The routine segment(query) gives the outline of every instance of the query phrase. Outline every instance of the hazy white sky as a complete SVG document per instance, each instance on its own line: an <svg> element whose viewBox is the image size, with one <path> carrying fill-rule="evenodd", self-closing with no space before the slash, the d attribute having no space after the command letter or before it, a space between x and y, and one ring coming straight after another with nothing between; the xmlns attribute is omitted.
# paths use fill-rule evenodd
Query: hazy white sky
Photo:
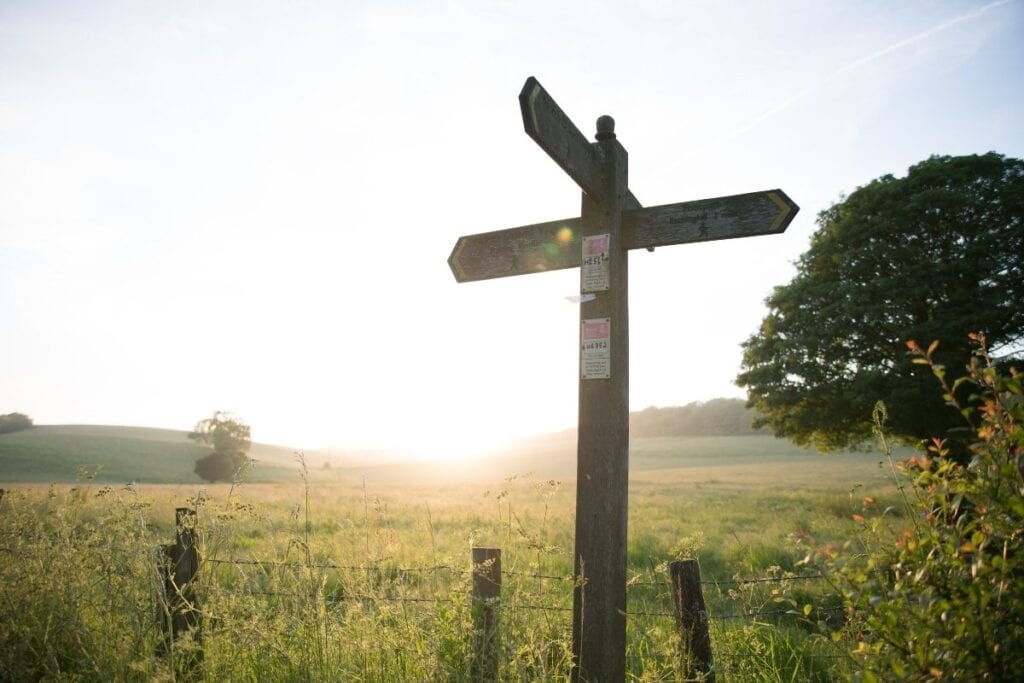
<svg viewBox="0 0 1024 683"><path fill-rule="evenodd" d="M785 235L630 253L631 408L742 395L734 385L742 341L757 329L770 288L790 280L793 260L806 249L816 214L840 196L884 173L900 174L930 154L1000 153L1024 157L1024 2L1001 1L737 2L386 2L56 2L0 2L0 412L25 411L39 423L96 423L187 428L216 409L233 410L253 426L254 439L299 447L420 445L428 451L460 451L512 436L571 427L576 421L578 309L578 273L571 271L456 285L445 260L459 235L579 215L580 190L523 132L516 96L528 76L535 75L588 137L599 114L611 114L630 157L630 186L642 203L652 205L780 187L802 208Z"/></svg>

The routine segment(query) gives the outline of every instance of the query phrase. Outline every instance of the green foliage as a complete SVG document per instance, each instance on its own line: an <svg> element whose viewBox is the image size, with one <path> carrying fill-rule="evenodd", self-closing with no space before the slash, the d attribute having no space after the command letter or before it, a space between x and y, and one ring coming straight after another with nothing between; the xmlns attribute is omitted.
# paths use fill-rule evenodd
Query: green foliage
<svg viewBox="0 0 1024 683"><path fill-rule="evenodd" d="M996 352L1017 349L1024 333L1024 161L992 153L979 156L932 157L910 168L906 178L880 177L820 214L810 248L798 259L796 277L788 284L776 288L766 302L770 310L759 330L744 343L743 369L736 382L748 390L749 403L764 415L760 421L779 436L830 451L871 439L870 413L876 401L883 400L890 408L890 429L896 436L914 442L933 436L947 436L961 418L931 390L930 377L906 356L904 344L909 338L941 340L940 361L951 367L963 367L971 358L966 334L983 330Z"/></svg>
<svg viewBox="0 0 1024 683"><path fill-rule="evenodd" d="M15 412L2 415L0 415L0 434L14 432L30 428L34 425L31 418L24 414Z"/></svg>
<svg viewBox="0 0 1024 683"><path fill-rule="evenodd" d="M846 629L860 641L857 652L865 681L925 681L948 680L1006 681L1024 679L1024 557L1021 553L1024 520L1024 377L1015 370L1000 372L991 361L981 336L975 336L977 347L966 376L948 384L944 366L935 360L936 344L925 350L911 343L916 362L929 367L942 382L944 401L967 420L974 434L969 465L950 458L945 440L936 439L928 443L927 451L902 464L910 480L904 503L912 513L912 525L894 524L885 514L868 519L858 514L854 519L863 526L863 547L840 554L834 565L843 584L852 619ZM972 393L970 405L958 398L961 387Z"/></svg>
<svg viewBox="0 0 1024 683"><path fill-rule="evenodd" d="M194 472L203 479L210 482L223 481L231 481L237 478L244 472L246 467L251 461L245 454L233 453L220 453L215 451L197 460L194 467Z"/></svg>
<svg viewBox="0 0 1024 683"><path fill-rule="evenodd" d="M213 452L197 460L195 466L195 473L207 481L228 481L238 478L251 461L247 453L251 445L250 427L237 418L223 411L216 411L212 417L199 421L188 437L198 443L213 447Z"/></svg>
<svg viewBox="0 0 1024 683"><path fill-rule="evenodd" d="M67 491L48 490L42 500L31 501L22 491L7 491L0 507L0 543L4 557L0 565L0 681L57 680L153 680L155 672L151 654L156 643L151 561L156 540L141 519L149 503L140 499L134 488L94 488L86 480Z"/></svg>

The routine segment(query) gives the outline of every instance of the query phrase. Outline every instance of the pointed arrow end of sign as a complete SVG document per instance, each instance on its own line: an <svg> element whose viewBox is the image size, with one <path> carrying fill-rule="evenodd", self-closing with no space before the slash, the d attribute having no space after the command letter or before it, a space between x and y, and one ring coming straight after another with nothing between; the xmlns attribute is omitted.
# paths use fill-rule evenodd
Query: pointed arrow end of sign
<svg viewBox="0 0 1024 683"><path fill-rule="evenodd" d="M784 232L799 210L799 206L794 203L780 188L767 192L769 198L778 208L778 213L773 221L769 231L771 233L779 233Z"/></svg>
<svg viewBox="0 0 1024 683"><path fill-rule="evenodd" d="M465 243L465 237L460 237L457 241L448 259L448 264L457 282L462 282L466 281L466 276L465 272L461 266L460 261L461 253Z"/></svg>
<svg viewBox="0 0 1024 683"><path fill-rule="evenodd" d="M533 76L529 76L526 80L519 96L521 99L529 94L535 88L540 86L539 81Z"/></svg>
<svg viewBox="0 0 1024 683"><path fill-rule="evenodd" d="M534 106L534 101L544 90L535 77L531 76L526 80L522 89L518 97L525 131L532 139L539 142L539 127Z"/></svg>

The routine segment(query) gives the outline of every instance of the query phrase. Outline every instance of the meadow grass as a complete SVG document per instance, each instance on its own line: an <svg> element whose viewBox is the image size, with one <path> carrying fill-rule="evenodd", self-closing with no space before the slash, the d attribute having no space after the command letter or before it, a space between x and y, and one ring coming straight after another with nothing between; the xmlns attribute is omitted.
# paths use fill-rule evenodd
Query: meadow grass
<svg viewBox="0 0 1024 683"><path fill-rule="evenodd" d="M501 547L503 576L499 655L501 680L567 680L570 672L574 487L571 481L523 474L484 482L410 484L320 480L299 462L291 482L232 485L111 485L87 480L71 486L7 485L0 508L0 680L39 680L466 680L474 659L469 551L472 546ZM630 487L628 665L630 681L678 680L681 672L665 564L678 557L695 557L701 562L719 680L760 681L835 680L852 671L844 644L828 637L843 619L840 598L800 560L811 550L850 539L859 528L851 518L867 504L885 506L895 501L895 489L873 455L855 454L828 457L795 452L755 455L756 439L733 448L671 459L672 439L636 446ZM155 551L174 538L174 508L195 505L201 568L196 587L204 620L200 642L179 641L170 656L158 657L161 582Z"/></svg>
<svg viewBox="0 0 1024 683"><path fill-rule="evenodd" d="M51 482L72 483L86 472L95 481L110 484L139 483L200 483L201 479L193 471L196 460L211 451L189 440L185 431L136 427L79 425L56 425L52 426L37 426L24 430L0 435L0 482L16 483ZM256 461L252 475L260 481L294 481L296 476L292 449L264 444L253 444L250 454Z"/></svg>

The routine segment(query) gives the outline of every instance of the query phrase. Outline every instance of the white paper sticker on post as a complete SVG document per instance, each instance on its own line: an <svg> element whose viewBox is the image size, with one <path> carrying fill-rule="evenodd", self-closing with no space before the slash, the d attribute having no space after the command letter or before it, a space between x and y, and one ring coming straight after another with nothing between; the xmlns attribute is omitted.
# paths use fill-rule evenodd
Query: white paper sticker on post
<svg viewBox="0 0 1024 683"><path fill-rule="evenodd" d="M581 379L603 379L610 378L611 357L610 352L610 318L598 318L594 319L586 319L582 321L580 366L581 365Z"/></svg>
<svg viewBox="0 0 1024 683"><path fill-rule="evenodd" d="M610 242L610 234L600 234L602 235L584 236L582 240L581 292L607 291L610 287L609 266Z"/></svg>

